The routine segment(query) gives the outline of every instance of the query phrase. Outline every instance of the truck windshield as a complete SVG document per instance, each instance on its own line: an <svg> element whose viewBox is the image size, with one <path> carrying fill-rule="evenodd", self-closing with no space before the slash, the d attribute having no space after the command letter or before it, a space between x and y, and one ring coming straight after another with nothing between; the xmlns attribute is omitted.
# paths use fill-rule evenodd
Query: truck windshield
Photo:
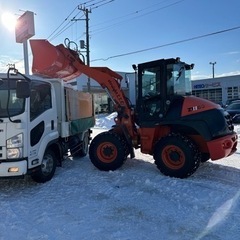
<svg viewBox="0 0 240 240"><path fill-rule="evenodd" d="M180 62L181 63L174 64L170 64L167 66L168 78L167 83L168 93L172 94L185 95L190 95L192 91L191 82L191 71L186 69L185 64Z"/></svg>
<svg viewBox="0 0 240 240"><path fill-rule="evenodd" d="M0 118L17 116L17 115L21 114L24 110L25 105L25 101L24 99L20 99L16 97L16 79L0 79Z"/></svg>

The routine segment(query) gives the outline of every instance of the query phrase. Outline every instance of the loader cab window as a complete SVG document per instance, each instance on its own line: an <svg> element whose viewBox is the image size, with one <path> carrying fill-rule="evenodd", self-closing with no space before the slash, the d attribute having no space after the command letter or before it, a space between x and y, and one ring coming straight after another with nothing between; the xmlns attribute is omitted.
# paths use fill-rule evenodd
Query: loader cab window
<svg viewBox="0 0 240 240"><path fill-rule="evenodd" d="M167 73L166 77L167 83L167 95L173 95L174 93L174 79L175 81L174 73L173 64L169 64L168 66L167 64Z"/></svg>
<svg viewBox="0 0 240 240"><path fill-rule="evenodd" d="M156 66L152 67L143 69L140 82L139 83L141 87L139 94L139 105L141 117L142 118L148 121L153 121L159 118L159 116L161 108L161 103L160 99L161 95L161 87L160 83L161 75L160 67L159 66L157 67Z"/></svg>
<svg viewBox="0 0 240 240"><path fill-rule="evenodd" d="M182 96L186 95L190 95L192 90L191 85L191 74L190 69L187 69L185 65L186 64L179 62L181 63L171 64L167 65L167 94L170 95L182 95Z"/></svg>
<svg viewBox="0 0 240 240"><path fill-rule="evenodd" d="M32 81L31 85L30 104L30 119L32 120L34 119L47 110L51 108L52 108L51 91L51 85L47 83L39 81Z"/></svg>
<svg viewBox="0 0 240 240"><path fill-rule="evenodd" d="M160 75L160 70L155 68L149 68L151 69L147 69L142 72L142 97L144 97L156 95L160 94L160 83L159 79Z"/></svg>

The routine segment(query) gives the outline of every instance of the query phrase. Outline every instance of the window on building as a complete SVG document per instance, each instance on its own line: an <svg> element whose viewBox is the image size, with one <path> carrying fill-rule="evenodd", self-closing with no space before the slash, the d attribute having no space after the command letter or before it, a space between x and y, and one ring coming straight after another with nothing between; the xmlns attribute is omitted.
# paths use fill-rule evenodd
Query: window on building
<svg viewBox="0 0 240 240"><path fill-rule="evenodd" d="M227 100L236 99L236 98L240 98L240 87L234 86L232 87L228 87L227 90Z"/></svg>
<svg viewBox="0 0 240 240"><path fill-rule="evenodd" d="M222 90L221 88L217 88L215 89L209 89L199 90L195 90L191 93L194 95L198 97L206 99L219 104L220 103L222 103Z"/></svg>

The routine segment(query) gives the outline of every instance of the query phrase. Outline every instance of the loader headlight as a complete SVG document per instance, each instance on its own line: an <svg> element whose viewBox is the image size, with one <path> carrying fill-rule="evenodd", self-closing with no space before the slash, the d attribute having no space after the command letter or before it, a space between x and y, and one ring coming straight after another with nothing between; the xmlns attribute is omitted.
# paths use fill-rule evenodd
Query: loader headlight
<svg viewBox="0 0 240 240"><path fill-rule="evenodd" d="M7 158L10 159L17 158L21 158L22 156L23 138L23 134L19 134L12 137L7 140Z"/></svg>

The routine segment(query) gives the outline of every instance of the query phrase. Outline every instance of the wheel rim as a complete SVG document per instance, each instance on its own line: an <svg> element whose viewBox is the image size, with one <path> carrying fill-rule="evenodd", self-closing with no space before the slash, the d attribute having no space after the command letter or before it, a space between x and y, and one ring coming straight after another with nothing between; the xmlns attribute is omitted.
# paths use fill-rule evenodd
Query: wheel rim
<svg viewBox="0 0 240 240"><path fill-rule="evenodd" d="M45 155L43 159L41 167L42 171L43 174L45 175L49 175L52 171L54 165L54 161L52 156L50 155Z"/></svg>
<svg viewBox="0 0 240 240"><path fill-rule="evenodd" d="M185 162L185 155L183 151L178 147L174 145L169 145L164 148L162 152L162 159L164 163L168 168L173 169L178 169L184 166Z"/></svg>
<svg viewBox="0 0 240 240"><path fill-rule="evenodd" d="M105 162L103 163L108 163L112 162L116 159L117 155L117 149L115 145L109 142L105 142L101 144L100 144L97 149L97 155L100 161Z"/></svg>

